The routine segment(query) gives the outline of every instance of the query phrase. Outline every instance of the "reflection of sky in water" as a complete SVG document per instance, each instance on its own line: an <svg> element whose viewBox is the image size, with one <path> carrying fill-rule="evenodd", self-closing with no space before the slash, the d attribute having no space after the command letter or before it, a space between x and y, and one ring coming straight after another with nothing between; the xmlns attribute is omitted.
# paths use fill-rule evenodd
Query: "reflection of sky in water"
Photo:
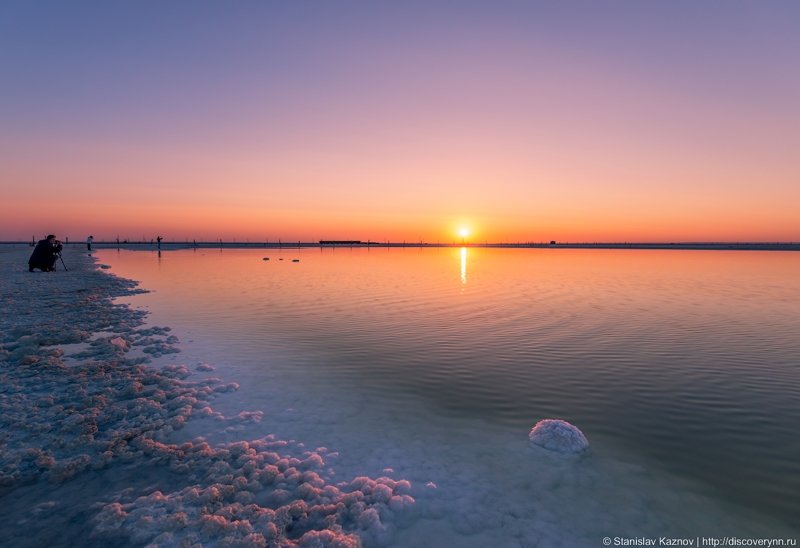
<svg viewBox="0 0 800 548"><path fill-rule="evenodd" d="M455 444L456 432L478 432L485 427L522 437L538 418L562 417L582 427L596 454L616 454L697 483L703 493L786 518L799 512L800 469L796 461L800 448L794 425L800 422L799 331L800 255L791 253L595 250L408 249L208 250L165 252L157 262L150 253L101 251L101 260L112 264L114 273L140 280L155 293L132 299L153 309L155 322L176 326L212 359L224 362L249 379L241 397L267 383L281 383L286 393L300 389L298 407L310 407L308 393L357 403L360 417L394 413L394 428L408 430L410 436L446 423L448 430L437 433Z"/></svg>

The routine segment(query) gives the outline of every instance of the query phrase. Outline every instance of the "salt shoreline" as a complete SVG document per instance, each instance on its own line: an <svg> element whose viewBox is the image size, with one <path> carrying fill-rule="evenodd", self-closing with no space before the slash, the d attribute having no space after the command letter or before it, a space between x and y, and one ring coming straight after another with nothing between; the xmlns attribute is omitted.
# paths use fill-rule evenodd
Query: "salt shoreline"
<svg viewBox="0 0 800 548"><path fill-rule="evenodd" d="M68 272L29 274L25 268L29 247L3 248L0 257L3 315L0 349L0 426L2 430L0 461L0 497L7 514L0 528L1 539L16 546L125 545L339 546L380 545L390 542L395 526L415 513L414 487L404 479L357 477L349 481L332 483L328 463L337 456L323 447L308 451L303 444L269 437L212 446L201 437L176 445L169 438L188 421L209 420L231 425L261 420L260 412L245 412L227 418L210 406L214 398L239 387L212 377L196 381L186 364L152 365L153 359L180 351L168 328L142 327L147 313L111 302L114 298L140 292L136 283L105 273L85 254L68 254Z"/></svg>
<svg viewBox="0 0 800 548"><path fill-rule="evenodd" d="M403 480L379 476L381 468L370 468L371 477L360 476L363 464L349 459L354 445L341 444L343 431L311 450L291 439L304 424L283 423L281 439L270 435L244 442L242 432L274 432L278 416L238 409L246 388L234 398L238 386L209 376L212 364L182 365L179 344L169 328L144 324L147 313L112 302L115 297L141 292L135 283L106 273L83 252L64 251L69 272L29 274L24 267L30 247L13 248L0 247L0 287L4 309L13 312L1 319L4 335L0 345L1 472L8 485L0 485L0 496L8 516L0 522L0 537L16 546L199 545L224 546L382 546L596 546L605 535L633 532L652 535L737 534L741 536L792 535L795 531L766 518L723 507L637 461L618 461L602 451L579 460L565 459L530 445L524 431L510 440L487 424L480 437L455 447L433 459L424 447L426 439L436 439L436 425L425 435L400 439L406 459L378 458L378 462L392 465ZM304 422L331 416L330 401L314 402ZM390 419L378 415L373 434L359 443L377 446ZM190 437L225 430L225 444ZM334 479L333 464L347 471L345 483ZM45 307L31 306L33 294L43 296ZM315 439L306 427L299 439Z"/></svg>

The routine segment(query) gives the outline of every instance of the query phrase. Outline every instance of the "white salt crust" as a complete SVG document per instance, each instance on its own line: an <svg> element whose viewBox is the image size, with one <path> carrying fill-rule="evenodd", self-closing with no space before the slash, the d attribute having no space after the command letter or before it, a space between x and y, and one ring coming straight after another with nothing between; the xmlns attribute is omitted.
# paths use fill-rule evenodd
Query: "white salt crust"
<svg viewBox="0 0 800 548"><path fill-rule="evenodd" d="M333 485L328 482L327 448L307 451L299 444L270 437L211 446L202 438L178 444L169 442L172 433L191 420L212 419L234 423L261 421L263 413L256 411L225 418L210 405L217 395L237 390L239 385L215 378L193 381L186 365L150 366L149 359L179 352L178 341L166 327L142 328L144 313L112 302L114 297L138 292L134 283L99 271L88 259L72 257L70 272L30 273L4 262L2 338L0 342L0 488L6 492L41 481L57 485L109 468L141 464L162 467L183 478L187 487L169 492L155 491L133 499L129 490L109 494L107 502L95 507L89 535L92 542L140 545L311 546L353 547L365 543L381 545L391 540L394 516L410 511L415 503L410 482L386 477L359 477ZM57 346L84 343L79 351L68 355ZM49 501L35 511L46 512L57 502ZM215 367L202 363L196 370L209 372ZM141 349L141 357L127 357L132 349Z"/></svg>
<svg viewBox="0 0 800 548"><path fill-rule="evenodd" d="M588 441L581 430L572 424L566 421L558 419L545 419L536 423L529 434L529 438L532 444L563 454L578 454L584 452L589 446Z"/></svg>

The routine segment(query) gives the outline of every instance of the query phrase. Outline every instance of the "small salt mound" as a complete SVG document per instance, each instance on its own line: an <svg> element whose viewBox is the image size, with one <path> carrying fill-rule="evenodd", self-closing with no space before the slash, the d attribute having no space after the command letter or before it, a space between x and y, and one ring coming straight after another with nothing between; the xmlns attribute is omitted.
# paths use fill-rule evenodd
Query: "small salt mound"
<svg viewBox="0 0 800 548"><path fill-rule="evenodd" d="M588 441L582 432L577 427L566 421L557 419L545 419L540 421L534 426L529 435L531 443L552 451L564 454L577 454L587 449L589 445Z"/></svg>
<svg viewBox="0 0 800 548"><path fill-rule="evenodd" d="M128 342L124 338L120 337L116 337L109 340L110 345L111 344L123 352L128 350L130 346Z"/></svg>

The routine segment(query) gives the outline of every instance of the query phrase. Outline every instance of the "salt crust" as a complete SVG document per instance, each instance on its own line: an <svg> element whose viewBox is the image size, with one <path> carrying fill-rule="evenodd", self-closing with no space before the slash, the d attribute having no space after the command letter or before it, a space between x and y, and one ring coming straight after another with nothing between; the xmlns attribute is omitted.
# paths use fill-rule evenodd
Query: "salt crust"
<svg viewBox="0 0 800 548"><path fill-rule="evenodd" d="M113 302L113 298L140 292L135 283L101 271L86 257L67 272L30 274L4 261L0 305L7 312L0 320L0 488L7 490L37 482L66 483L97 470L138 463L165 467L172 473L186 477L190 486L171 492L155 491L131 500L130 493L122 492L95 508L91 532L93 542L158 546L178 545L344 547L390 543L396 517L414 512L411 482L384 477L361 477L331 485L324 478L333 476L325 460L336 456L323 447L308 452L299 444L270 437L211 446L203 437L179 444L169 442L172 434L190 420L213 419L233 424L263 419L258 410L226 418L210 405L216 396L239 388L216 377L193 381L186 365L151 366L151 358L179 352L178 341L166 327L142 328L145 313ZM57 346L88 342L82 351L67 355ZM127 357L133 348L140 348L145 356ZM212 371L214 366L202 364L198 371Z"/></svg>
<svg viewBox="0 0 800 548"><path fill-rule="evenodd" d="M579 428L566 421L558 419L545 419L537 422L529 434L529 438L532 444L563 454L576 454L581 453L590 447L588 441Z"/></svg>

